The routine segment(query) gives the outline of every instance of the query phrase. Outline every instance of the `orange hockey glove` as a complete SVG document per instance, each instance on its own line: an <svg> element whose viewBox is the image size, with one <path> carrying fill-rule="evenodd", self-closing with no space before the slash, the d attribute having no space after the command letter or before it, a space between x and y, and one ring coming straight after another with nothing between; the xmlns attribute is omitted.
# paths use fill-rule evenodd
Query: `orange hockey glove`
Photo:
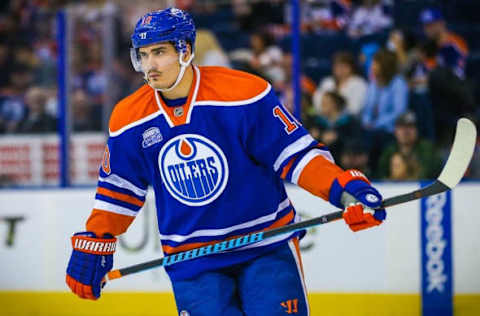
<svg viewBox="0 0 480 316"><path fill-rule="evenodd" d="M372 186L367 178L359 170L346 170L335 179L331 186L329 194L329 201L336 206L344 209L343 218L353 231L356 231L379 225L386 217L386 211L381 207L382 197L380 193Z"/></svg>
<svg viewBox="0 0 480 316"><path fill-rule="evenodd" d="M346 208L343 214L343 217L345 221L349 226L351 230L355 232L361 230L382 224L382 220L379 220L374 217L374 212L373 210L368 211L368 209L364 207L361 203L357 203L347 207ZM380 213L383 211L375 211L376 212Z"/></svg>

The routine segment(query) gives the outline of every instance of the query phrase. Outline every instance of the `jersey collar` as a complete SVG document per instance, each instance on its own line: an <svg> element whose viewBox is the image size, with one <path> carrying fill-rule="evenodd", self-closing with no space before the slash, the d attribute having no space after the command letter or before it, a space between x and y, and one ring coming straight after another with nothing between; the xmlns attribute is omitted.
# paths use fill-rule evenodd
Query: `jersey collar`
<svg viewBox="0 0 480 316"><path fill-rule="evenodd" d="M194 72L194 76L192 86L189 92L186 103L183 106L183 115L179 116L174 116L175 107L171 107L167 106L161 96L159 91L155 90L155 99L158 106L159 110L163 115L170 127L173 127L185 124L189 124L190 122L192 112L197 96L198 91L200 84L200 72L197 66L192 65Z"/></svg>

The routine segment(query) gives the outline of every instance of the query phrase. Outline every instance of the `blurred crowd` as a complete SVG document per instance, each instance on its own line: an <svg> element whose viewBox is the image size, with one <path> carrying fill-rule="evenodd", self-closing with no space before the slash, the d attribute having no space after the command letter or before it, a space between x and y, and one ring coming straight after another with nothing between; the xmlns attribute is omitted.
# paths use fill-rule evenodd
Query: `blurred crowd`
<svg viewBox="0 0 480 316"><path fill-rule="evenodd" d="M414 0L301 0L302 71L301 76L301 121L313 136L329 147L337 163L344 168L355 168L376 179L403 180L431 179L437 176L449 152L457 118L464 116L478 122L480 97L476 87L480 82L480 22L467 12L480 8L471 1ZM110 4L108 12L113 15L115 52L111 64L115 85L108 85L104 58L105 33L104 20L106 0L75 6L74 49L71 53L71 85L70 104L73 132L101 131L106 95L116 102L142 85L142 76L132 70L129 55L129 37L137 18L149 10L165 7L169 2L191 12L197 25L196 64L227 66L257 74L269 80L283 103L293 112L294 103L290 23L292 9L289 1L279 0L250 1L244 0L221 1L207 0L143 1L130 2L125 0ZM56 42L55 9L46 1L11 0L1 5L0 22L0 63L3 71L0 77L0 134L55 132L57 127ZM476 148L476 157L466 177L480 179L480 149Z"/></svg>

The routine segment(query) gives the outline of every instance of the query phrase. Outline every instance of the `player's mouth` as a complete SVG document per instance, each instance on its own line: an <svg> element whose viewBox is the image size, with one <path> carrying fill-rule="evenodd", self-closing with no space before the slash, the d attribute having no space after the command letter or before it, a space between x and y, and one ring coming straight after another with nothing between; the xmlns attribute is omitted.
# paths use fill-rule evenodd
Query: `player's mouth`
<svg viewBox="0 0 480 316"><path fill-rule="evenodd" d="M150 79L158 79L161 75L158 73L150 73L149 76Z"/></svg>

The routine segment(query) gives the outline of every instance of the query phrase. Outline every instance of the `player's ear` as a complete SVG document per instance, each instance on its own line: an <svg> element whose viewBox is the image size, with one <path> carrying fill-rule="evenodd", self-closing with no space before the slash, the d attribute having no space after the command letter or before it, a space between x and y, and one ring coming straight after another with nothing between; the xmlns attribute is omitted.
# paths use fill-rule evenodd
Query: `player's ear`
<svg viewBox="0 0 480 316"><path fill-rule="evenodd" d="M183 57L184 61L186 62L190 57L192 53L192 47L190 43L187 43L187 48L185 53Z"/></svg>

